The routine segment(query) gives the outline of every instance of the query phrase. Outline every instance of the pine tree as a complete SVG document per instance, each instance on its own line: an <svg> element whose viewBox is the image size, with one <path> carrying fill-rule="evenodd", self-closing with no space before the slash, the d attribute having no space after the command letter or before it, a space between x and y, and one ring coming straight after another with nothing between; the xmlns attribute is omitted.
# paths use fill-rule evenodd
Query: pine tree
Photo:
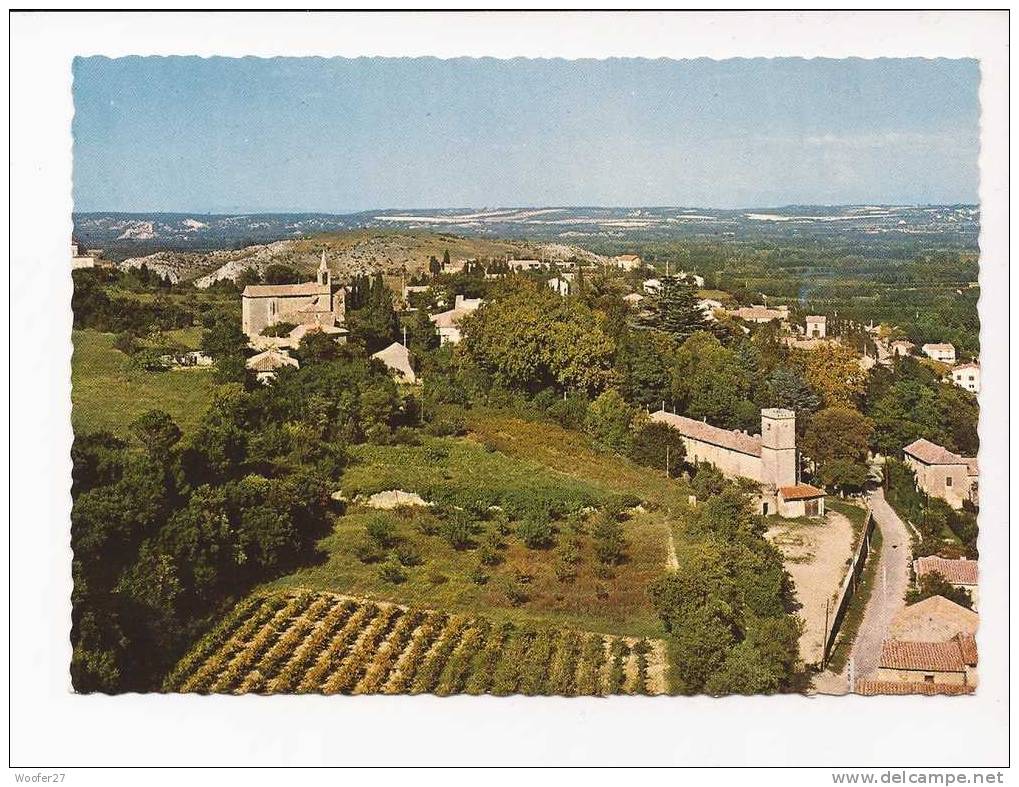
<svg viewBox="0 0 1019 787"><path fill-rule="evenodd" d="M694 333L706 329L706 318L698 304L695 287L682 281L678 277L670 276L661 278L661 289L653 301L644 322L644 327L654 327L672 335L679 341L683 341Z"/></svg>

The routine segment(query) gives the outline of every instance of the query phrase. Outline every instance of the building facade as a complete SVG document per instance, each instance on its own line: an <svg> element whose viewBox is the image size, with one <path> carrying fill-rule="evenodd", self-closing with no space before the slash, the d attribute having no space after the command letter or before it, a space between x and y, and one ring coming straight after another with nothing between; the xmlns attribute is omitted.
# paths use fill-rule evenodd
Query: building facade
<svg viewBox="0 0 1019 787"><path fill-rule="evenodd" d="M950 375L954 384L974 394L980 394L980 368L978 364L974 363L967 363L955 367L951 370Z"/></svg>
<svg viewBox="0 0 1019 787"><path fill-rule="evenodd" d="M826 337L826 316L809 315L805 317L805 335L809 338L813 338L822 339Z"/></svg>
<svg viewBox="0 0 1019 787"><path fill-rule="evenodd" d="M483 303L483 298L471 299L465 298L461 295L456 295L453 309L433 315L429 318L435 326L439 336L441 344L457 344L462 338L460 327L460 322L464 317L478 309Z"/></svg>
<svg viewBox="0 0 1019 787"><path fill-rule="evenodd" d="M316 326L326 329L333 328L345 321L345 294L342 288L333 289L324 250L315 282L286 285L248 285L242 293L242 331L250 337L259 337L267 327L282 323L288 323L297 326Z"/></svg>
<svg viewBox="0 0 1019 787"><path fill-rule="evenodd" d="M725 476L747 478L760 484L759 510L765 514L777 514L787 517L824 515L824 492L807 484L798 484L795 414L792 410L768 408L761 411L761 432L758 436L720 428L703 422L661 410L650 415L652 420L672 427L681 433L688 461L692 463L706 462L716 466Z"/></svg>
<svg viewBox="0 0 1019 787"><path fill-rule="evenodd" d="M917 487L926 494L943 500L956 509L962 508L964 502L978 503L978 464L976 458L966 458L949 451L943 447L921 438L903 448L904 461L913 471L916 477Z"/></svg>
<svg viewBox="0 0 1019 787"><path fill-rule="evenodd" d="M956 351L953 345L948 343L929 343L923 345L921 349L924 355L936 361L947 364L952 365L956 364Z"/></svg>

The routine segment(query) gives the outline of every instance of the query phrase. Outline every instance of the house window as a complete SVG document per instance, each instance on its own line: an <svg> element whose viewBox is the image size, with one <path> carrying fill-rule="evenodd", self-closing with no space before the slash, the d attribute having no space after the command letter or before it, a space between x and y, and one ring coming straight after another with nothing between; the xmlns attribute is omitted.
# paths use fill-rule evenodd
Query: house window
<svg viewBox="0 0 1019 787"><path fill-rule="evenodd" d="M953 479L950 477L946 477L945 483L946 487L947 488L951 488L953 484Z"/></svg>
<svg viewBox="0 0 1019 787"><path fill-rule="evenodd" d="M806 516L811 517L819 516L820 510L819 512L820 501L816 499L806 501L805 506L805 512Z"/></svg>
<svg viewBox="0 0 1019 787"><path fill-rule="evenodd" d="M928 675L924 675L924 682L927 683L933 684L935 681L935 676L932 674L926 674Z"/></svg>

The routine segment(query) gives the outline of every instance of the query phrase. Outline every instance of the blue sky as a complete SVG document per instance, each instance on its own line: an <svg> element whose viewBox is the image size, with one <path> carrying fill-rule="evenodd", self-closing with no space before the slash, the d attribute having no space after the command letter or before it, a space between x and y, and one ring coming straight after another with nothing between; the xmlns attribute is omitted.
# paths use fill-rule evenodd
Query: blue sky
<svg viewBox="0 0 1019 787"><path fill-rule="evenodd" d="M975 60L582 60L231 58L95 58L74 60L74 200L78 211L288 212L299 211L345 212L381 208L528 206L642 206L759 207L800 204L977 202L980 70Z"/></svg>

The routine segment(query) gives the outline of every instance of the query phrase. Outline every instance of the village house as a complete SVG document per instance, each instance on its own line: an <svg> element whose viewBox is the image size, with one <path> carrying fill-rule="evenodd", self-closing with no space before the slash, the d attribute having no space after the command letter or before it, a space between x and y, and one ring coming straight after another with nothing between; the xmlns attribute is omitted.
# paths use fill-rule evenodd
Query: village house
<svg viewBox="0 0 1019 787"><path fill-rule="evenodd" d="M513 259L506 261L509 269L514 272L521 272L542 270L548 267L544 261L536 259Z"/></svg>
<svg viewBox="0 0 1019 787"><path fill-rule="evenodd" d="M431 290L431 285L408 285L404 284L401 295L403 302L409 306L412 296L427 293Z"/></svg>
<svg viewBox="0 0 1019 787"><path fill-rule="evenodd" d="M978 363L966 363L955 367L950 372L951 378L954 384L974 394L980 394L980 368Z"/></svg>
<svg viewBox="0 0 1019 787"><path fill-rule="evenodd" d="M788 319L789 307L784 305L773 309L763 305L755 305L751 306L742 306L734 310L729 311L730 315L740 318L746 322L759 323L767 323L777 319L784 324Z"/></svg>
<svg viewBox="0 0 1019 787"><path fill-rule="evenodd" d="M248 370L255 372L256 378L260 383L267 384L275 379L279 370L286 367L300 368L300 364L297 359L292 357L285 351L274 347L270 348L247 359L245 365Z"/></svg>
<svg viewBox="0 0 1019 787"><path fill-rule="evenodd" d="M462 337L459 324L462 318L475 311L483 304L483 300L479 298L475 299L468 299L457 294L453 309L429 317L435 326L439 335L441 344L458 344Z"/></svg>
<svg viewBox="0 0 1019 787"><path fill-rule="evenodd" d="M71 264L72 270L87 268L102 267L113 267L112 263L102 259L103 249L97 249L87 250L79 243L72 241L71 246Z"/></svg>
<svg viewBox="0 0 1019 787"><path fill-rule="evenodd" d="M805 317L805 335L809 338L824 339L826 336L826 316L820 315L809 315Z"/></svg>
<svg viewBox="0 0 1019 787"><path fill-rule="evenodd" d="M415 385L419 380L413 369L408 348L399 342L394 342L386 348L373 354L371 357L380 361L385 364L396 381Z"/></svg>
<svg viewBox="0 0 1019 787"><path fill-rule="evenodd" d="M624 271L630 271L639 270L643 265L642 259L638 255L632 254L615 255L608 260L608 265Z"/></svg>
<svg viewBox="0 0 1019 787"><path fill-rule="evenodd" d="M559 295L565 297L571 294L575 279L574 273L561 273L561 274L547 281L547 286Z"/></svg>
<svg viewBox="0 0 1019 787"><path fill-rule="evenodd" d="M927 684L975 687L977 659L976 643L973 635L960 633L945 642L909 641L890 639L883 642L879 666L873 679L881 683Z"/></svg>
<svg viewBox="0 0 1019 787"><path fill-rule="evenodd" d="M893 618L889 626L889 638L902 641L943 642L948 641L958 634L974 636L979 628L979 615L974 611L955 603L940 595L936 595L902 608Z"/></svg>
<svg viewBox="0 0 1019 787"><path fill-rule="evenodd" d="M890 347L891 353L893 357L906 357L913 354L913 352L916 348L916 345L907 340L898 340L891 342Z"/></svg>
<svg viewBox="0 0 1019 787"><path fill-rule="evenodd" d="M936 444L921 438L903 448L904 460L915 473L918 488L926 494L943 500L956 509L962 508L964 502L978 503L978 463L976 458L962 457Z"/></svg>
<svg viewBox="0 0 1019 787"><path fill-rule="evenodd" d="M951 365L956 364L956 351L954 346L949 343L928 343L923 345L921 349L923 354L932 359L939 362Z"/></svg>
<svg viewBox="0 0 1019 787"><path fill-rule="evenodd" d="M706 299L699 299L697 303L698 308L703 312L705 319L713 322L717 321L716 311L724 310L723 304L718 300L704 298Z"/></svg>
<svg viewBox="0 0 1019 787"><path fill-rule="evenodd" d="M761 513L793 518L802 516L820 517L825 515L824 491L810 485L798 483L795 414L792 410L769 408L761 410L761 434L752 436L743 432L723 429L704 422L660 410L651 415L651 420L673 427L682 435L687 460L692 463L707 462L714 465L726 476L747 478L761 484L758 506Z"/></svg>
<svg viewBox="0 0 1019 787"><path fill-rule="evenodd" d="M332 331L345 321L345 293L343 288L333 288L324 250L315 282L283 285L247 285L242 294L242 330L251 340L261 336L266 328L283 323L298 326L315 326L327 332L335 332L338 338L346 335L346 331Z"/></svg>
<svg viewBox="0 0 1019 787"><path fill-rule="evenodd" d="M938 574L954 587L967 590L974 603L974 609L978 602L978 561L964 558L958 559L947 559L935 556L926 556L914 560L913 567L917 581L929 574Z"/></svg>
<svg viewBox="0 0 1019 787"><path fill-rule="evenodd" d="M684 271L681 271L676 274L677 278L690 284L700 289L703 289L705 284L705 280L702 276Z"/></svg>

